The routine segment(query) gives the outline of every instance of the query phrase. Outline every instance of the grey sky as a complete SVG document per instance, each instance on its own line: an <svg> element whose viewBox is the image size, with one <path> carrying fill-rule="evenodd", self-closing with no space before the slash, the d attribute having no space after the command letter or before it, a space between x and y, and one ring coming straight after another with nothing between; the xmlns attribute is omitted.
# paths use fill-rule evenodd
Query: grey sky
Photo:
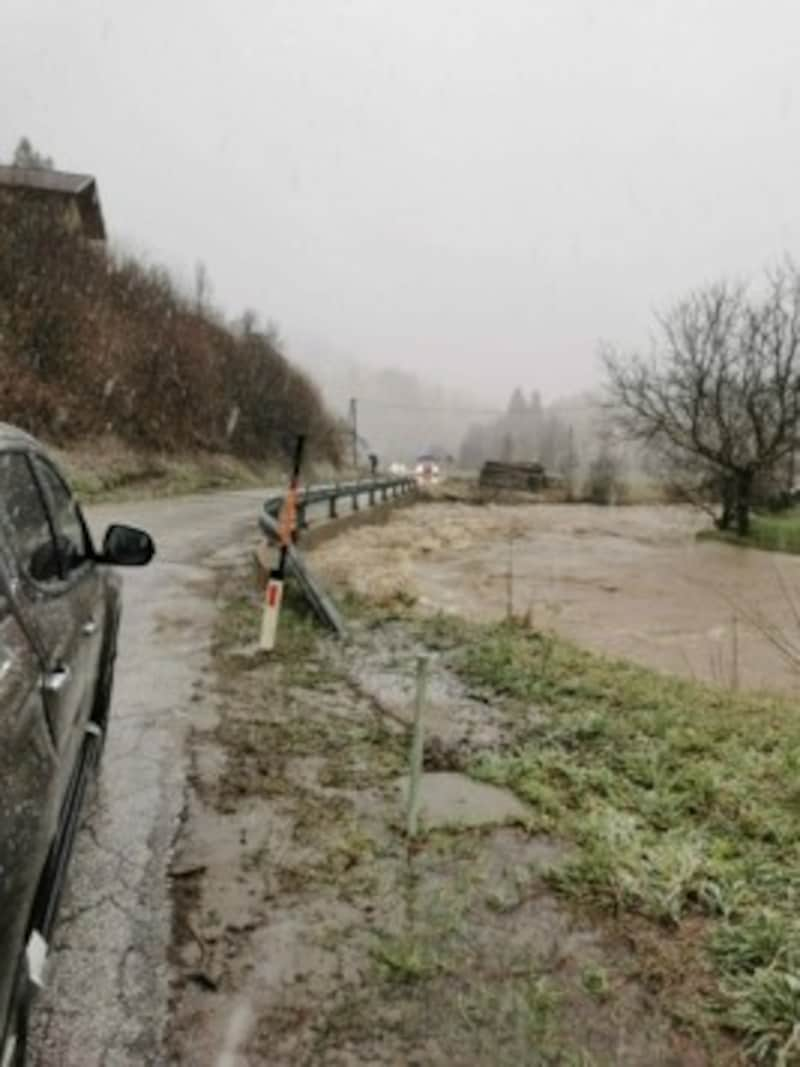
<svg viewBox="0 0 800 1067"><path fill-rule="evenodd" d="M219 303L232 314L249 305L277 321L292 346L323 342L364 362L395 366L482 392L487 401L505 400L514 383L539 387L549 396L583 387L595 376L598 337L631 343L646 339L652 308L719 274L749 275L785 251L800 250L800 8L790 0L549 0L0 0L0 153L8 155L23 132L63 167L96 173L113 235L190 276L195 260L206 261Z"/></svg>

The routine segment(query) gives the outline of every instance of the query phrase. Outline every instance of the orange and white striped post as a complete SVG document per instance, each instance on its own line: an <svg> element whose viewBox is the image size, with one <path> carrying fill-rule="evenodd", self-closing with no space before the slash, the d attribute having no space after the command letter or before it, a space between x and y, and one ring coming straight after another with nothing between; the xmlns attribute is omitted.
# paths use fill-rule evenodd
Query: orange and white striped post
<svg viewBox="0 0 800 1067"><path fill-rule="evenodd" d="M298 436L294 459L292 476L279 518L279 558L277 566L272 570L266 587L259 645L263 651L270 651L274 649L280 612L283 596L286 561L296 524L299 477L305 439L304 436Z"/></svg>

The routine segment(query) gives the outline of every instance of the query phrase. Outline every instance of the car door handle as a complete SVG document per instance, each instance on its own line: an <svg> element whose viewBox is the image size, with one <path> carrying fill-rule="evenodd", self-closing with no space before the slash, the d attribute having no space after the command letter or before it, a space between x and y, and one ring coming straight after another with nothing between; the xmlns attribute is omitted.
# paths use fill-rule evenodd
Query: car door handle
<svg viewBox="0 0 800 1067"><path fill-rule="evenodd" d="M81 629L82 635L88 637L94 635L97 630L97 623L95 619L92 618L83 623Z"/></svg>
<svg viewBox="0 0 800 1067"><path fill-rule="evenodd" d="M69 666L61 666L51 671L44 675L42 683L43 688L46 692L55 693L62 691L69 681L71 676L71 670Z"/></svg>

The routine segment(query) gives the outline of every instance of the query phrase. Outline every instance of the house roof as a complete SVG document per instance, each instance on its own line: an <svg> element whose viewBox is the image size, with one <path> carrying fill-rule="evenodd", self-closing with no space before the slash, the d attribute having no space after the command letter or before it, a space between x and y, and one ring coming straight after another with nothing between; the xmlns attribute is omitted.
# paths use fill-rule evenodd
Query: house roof
<svg viewBox="0 0 800 1067"><path fill-rule="evenodd" d="M18 189L30 194L45 196L56 196L74 198L77 202L85 236L93 239L104 240L106 235L104 222L95 178L91 175L70 173L48 169L0 165L0 188Z"/></svg>

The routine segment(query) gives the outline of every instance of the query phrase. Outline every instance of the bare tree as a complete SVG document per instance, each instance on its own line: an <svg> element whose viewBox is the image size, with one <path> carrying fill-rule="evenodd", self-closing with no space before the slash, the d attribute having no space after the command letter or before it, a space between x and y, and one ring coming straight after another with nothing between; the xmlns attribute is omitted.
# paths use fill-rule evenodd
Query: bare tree
<svg viewBox="0 0 800 1067"><path fill-rule="evenodd" d="M672 468L684 468L696 482L716 485L723 506L717 524L724 530L734 524L739 535L747 535L756 482L785 463L796 447L800 414L800 273L788 262L768 274L764 294L752 299L744 287L718 284L695 292L658 320L660 336L649 359L639 355L624 357L611 350L604 353L612 407L624 432L658 451Z"/></svg>

